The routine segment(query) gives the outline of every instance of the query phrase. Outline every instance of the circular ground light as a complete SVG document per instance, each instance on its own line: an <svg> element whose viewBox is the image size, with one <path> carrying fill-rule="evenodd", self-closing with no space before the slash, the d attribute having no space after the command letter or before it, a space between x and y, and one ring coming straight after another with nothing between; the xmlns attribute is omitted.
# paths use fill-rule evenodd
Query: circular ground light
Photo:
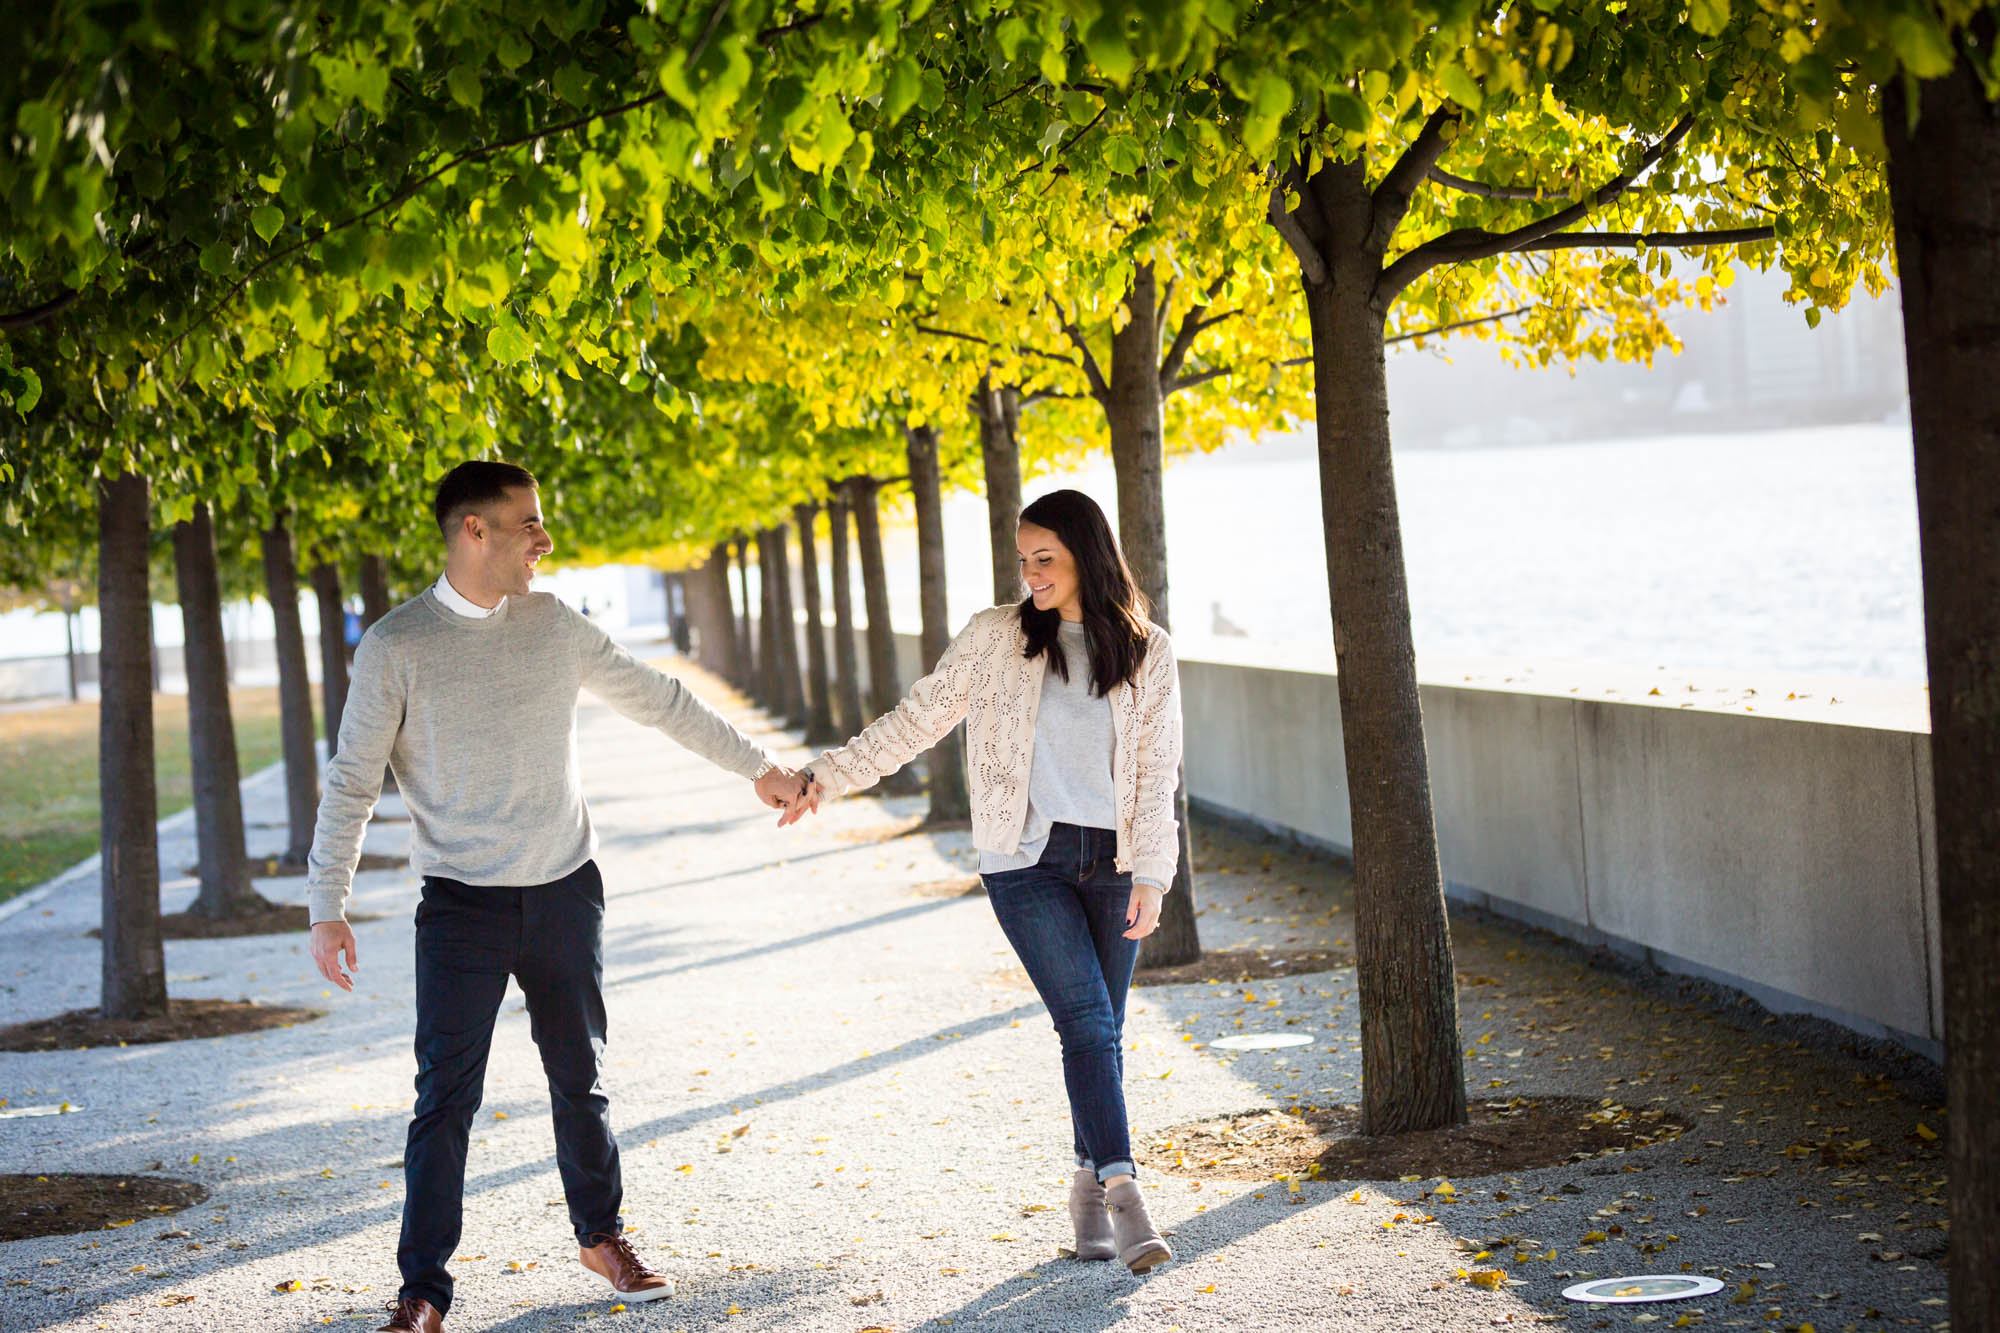
<svg viewBox="0 0 2000 1333"><path fill-rule="evenodd" d="M1600 1279L1575 1284L1563 1290L1563 1296L1572 1301L1596 1304L1630 1304L1663 1302L1703 1297L1719 1293L1725 1285L1719 1280L1711 1277L1682 1275L1641 1275Z"/></svg>
<svg viewBox="0 0 2000 1333"><path fill-rule="evenodd" d="M1245 1033L1218 1038L1208 1044L1212 1047L1235 1050L1264 1050L1297 1047L1311 1044L1313 1039L1310 1035L1286 1033Z"/></svg>

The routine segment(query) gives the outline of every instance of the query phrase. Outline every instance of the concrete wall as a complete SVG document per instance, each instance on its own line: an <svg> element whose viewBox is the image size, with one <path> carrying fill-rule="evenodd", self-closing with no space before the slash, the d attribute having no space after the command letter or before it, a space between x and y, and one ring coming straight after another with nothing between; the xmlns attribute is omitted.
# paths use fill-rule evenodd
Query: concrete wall
<svg viewBox="0 0 2000 1333"><path fill-rule="evenodd" d="M1442 863L1453 895L1583 940L1646 957L1661 967L1738 986L1776 1010L1817 1014L1936 1056L1941 1053L1935 865L1931 828L1928 736L1922 733L1428 684L1422 691ZM1352 848L1335 676L1183 660L1188 778L1193 801L1344 852Z"/></svg>
<svg viewBox="0 0 2000 1333"><path fill-rule="evenodd" d="M1451 895L1574 938L1741 989L1775 1010L1819 1015L1939 1058L1942 1046L1928 736L1923 732L1431 683L1421 690L1442 862ZM1352 846L1337 680L1332 674L1182 659L1186 765L1193 802L1342 853ZM898 660L904 688L920 673L916 636L898 634Z"/></svg>

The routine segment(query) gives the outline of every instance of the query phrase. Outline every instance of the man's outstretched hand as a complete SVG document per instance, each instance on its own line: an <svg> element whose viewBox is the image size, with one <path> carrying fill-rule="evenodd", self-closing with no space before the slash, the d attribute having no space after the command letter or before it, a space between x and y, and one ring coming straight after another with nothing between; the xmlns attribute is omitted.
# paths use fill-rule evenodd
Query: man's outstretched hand
<svg viewBox="0 0 2000 1333"><path fill-rule="evenodd" d="M310 952L321 974L344 991L353 991L352 974L358 970L358 956L355 936L346 921L328 921L312 925L310 935ZM344 952L346 959L346 972L342 971L340 959Z"/></svg>

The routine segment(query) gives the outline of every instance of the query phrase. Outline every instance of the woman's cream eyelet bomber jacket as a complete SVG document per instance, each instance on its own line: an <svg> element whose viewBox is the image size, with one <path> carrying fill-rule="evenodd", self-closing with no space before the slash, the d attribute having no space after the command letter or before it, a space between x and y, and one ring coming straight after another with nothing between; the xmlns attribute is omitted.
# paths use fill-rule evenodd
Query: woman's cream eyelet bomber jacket
<svg viewBox="0 0 2000 1333"><path fill-rule="evenodd" d="M915 683L903 700L842 747L824 753L807 767L830 797L866 788L922 753L965 719L974 846L1001 854L1017 852L1026 818L1036 719L1048 656L1024 658L1025 635L1017 606L1002 605L977 613L949 646L933 671ZM1178 833L1174 800L1181 759L1182 734L1177 665L1167 631L1149 624L1150 640L1136 679L1110 691L1114 729L1113 775L1117 802L1116 869L1165 887L1171 886L1178 857Z"/></svg>

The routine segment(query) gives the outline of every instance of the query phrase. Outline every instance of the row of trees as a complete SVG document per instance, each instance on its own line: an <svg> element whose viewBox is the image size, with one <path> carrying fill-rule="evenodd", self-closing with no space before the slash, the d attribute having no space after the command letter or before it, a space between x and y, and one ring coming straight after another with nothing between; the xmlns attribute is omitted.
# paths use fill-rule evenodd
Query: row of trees
<svg viewBox="0 0 2000 1333"><path fill-rule="evenodd" d="M1783 265L1808 320L1861 284L1880 291L1893 230L1904 280L1929 618L1952 1105L1954 1242L1982 1248L1954 1267L1953 1318L1968 1328L2000 1323L1999 1133L1989 1115L2000 985L1981 961L2000 941L1996 600L1990 596L2000 428L1990 375L1997 74L1993 6L1973 0L1632 0L1622 5L1461 0L1163 0L1132 13L1091 0L794 6L748 0L673 5L298 3L260 29L217 0L131 30L67 0L0 79L16 152L0 164L0 391L21 417L0 442L7 521L97 504L107 720L138 738L136 657L111 647L110 616L138 587L146 489L173 523L204 498L304 515L352 505L350 529L405 515L413 484L468 453L503 448L557 482L594 553L715 558L716 542L796 524L795 505L852 501L856 484L906 477L931 551L938 489L984 475L995 513L996 592L1020 469L1107 444L1118 470L1120 536L1162 620L1170 614L1159 481L1164 454L1285 413L1314 414L1353 825L1366 1127L1381 1133L1464 1117L1453 978L1413 662L1384 385L1386 342L1474 331L1537 363L1584 355L1642 357L1673 344L1662 311L1715 298L1736 262ZM144 868L109 853L145 812L107 808L107 884ZM942 642L942 599L926 597L925 652Z"/></svg>

